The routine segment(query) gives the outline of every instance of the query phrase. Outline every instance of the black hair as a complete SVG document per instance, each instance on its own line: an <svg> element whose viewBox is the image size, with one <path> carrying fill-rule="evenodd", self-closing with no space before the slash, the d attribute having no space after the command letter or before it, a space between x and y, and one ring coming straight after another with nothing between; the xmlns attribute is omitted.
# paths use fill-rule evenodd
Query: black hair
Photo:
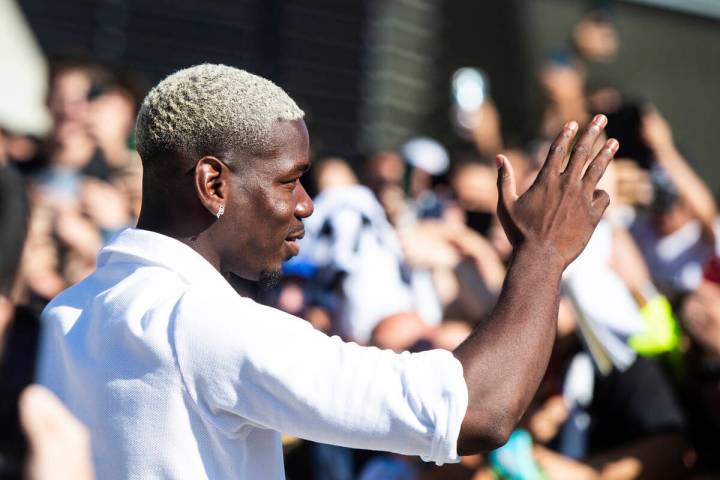
<svg viewBox="0 0 720 480"><path fill-rule="evenodd" d="M26 236L28 223L28 202L22 178L12 166L1 166L0 171L0 295L8 295L13 288Z"/></svg>

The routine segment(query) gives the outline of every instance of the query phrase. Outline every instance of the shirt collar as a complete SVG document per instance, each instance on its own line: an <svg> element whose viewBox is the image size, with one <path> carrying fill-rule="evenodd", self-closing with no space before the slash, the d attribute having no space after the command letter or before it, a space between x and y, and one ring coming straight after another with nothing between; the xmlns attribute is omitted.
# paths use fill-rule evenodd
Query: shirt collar
<svg viewBox="0 0 720 480"><path fill-rule="evenodd" d="M194 284L211 281L215 282L220 281L229 286L224 278L207 260L194 250L185 244L171 237L147 230L132 228L127 228L117 233L103 249L98 253L97 264L98 268L107 265L119 263L125 263L160 266L176 272L189 284Z"/></svg>

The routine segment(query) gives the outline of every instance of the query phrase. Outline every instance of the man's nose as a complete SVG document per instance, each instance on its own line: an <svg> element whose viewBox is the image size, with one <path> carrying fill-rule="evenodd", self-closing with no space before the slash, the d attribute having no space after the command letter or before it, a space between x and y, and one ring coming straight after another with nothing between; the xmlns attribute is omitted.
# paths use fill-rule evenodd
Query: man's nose
<svg viewBox="0 0 720 480"><path fill-rule="evenodd" d="M301 182L300 184L298 193L299 195L298 201L296 205L295 215L299 218L307 218L313 213L314 209L313 202Z"/></svg>

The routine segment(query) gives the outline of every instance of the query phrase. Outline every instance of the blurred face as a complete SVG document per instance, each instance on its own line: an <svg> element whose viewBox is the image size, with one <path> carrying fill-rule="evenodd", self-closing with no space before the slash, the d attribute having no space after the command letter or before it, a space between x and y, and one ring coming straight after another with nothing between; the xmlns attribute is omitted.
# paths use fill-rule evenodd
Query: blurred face
<svg viewBox="0 0 720 480"><path fill-rule="evenodd" d="M309 216L313 210L312 202L299 179L310 166L308 133L303 120L278 122L273 132L274 151L266 157L253 159L245 163L235 162L241 165L231 177L224 220L231 226L224 243L228 265L222 268L249 280L266 281L270 283L279 277L282 262L299 253L298 239L304 235L303 219Z"/></svg>
<svg viewBox="0 0 720 480"><path fill-rule="evenodd" d="M91 132L96 139L101 142L106 141L118 141L125 142L134 124L135 114L132 98L127 94L120 90L114 90L103 94L91 102L88 114L89 127Z"/></svg>
<svg viewBox="0 0 720 480"><path fill-rule="evenodd" d="M619 46L619 39L612 23L589 17L582 20L575 27L573 33L573 38L576 46L585 56L598 61L608 60L616 54Z"/></svg>
<svg viewBox="0 0 720 480"><path fill-rule="evenodd" d="M88 96L91 86L91 81L87 73L81 70L67 70L57 75L51 86L51 92L48 101L48 105L53 118L56 130L63 133L67 130L84 129L89 105Z"/></svg>
<svg viewBox="0 0 720 480"><path fill-rule="evenodd" d="M560 101L568 99L574 99L583 96L584 80L580 72L569 66L553 63L544 67L540 76L540 82L547 96L554 101Z"/></svg>
<svg viewBox="0 0 720 480"><path fill-rule="evenodd" d="M322 170L318 173L317 180L318 191L322 192L328 189L338 187L348 186L357 184L357 179L351 168L344 160L338 159L331 159L323 161ZM316 171L319 169L316 166Z"/></svg>
<svg viewBox="0 0 720 480"><path fill-rule="evenodd" d="M494 212L497 204L497 194L496 181L497 173L495 169L485 165L478 164L465 166L453 179L453 186L458 202L462 208L466 210L488 212Z"/></svg>
<svg viewBox="0 0 720 480"><path fill-rule="evenodd" d="M405 164L402 158L397 154L393 152L380 152L371 158L368 166L370 174L372 178L383 183L398 184L402 183L405 170Z"/></svg>

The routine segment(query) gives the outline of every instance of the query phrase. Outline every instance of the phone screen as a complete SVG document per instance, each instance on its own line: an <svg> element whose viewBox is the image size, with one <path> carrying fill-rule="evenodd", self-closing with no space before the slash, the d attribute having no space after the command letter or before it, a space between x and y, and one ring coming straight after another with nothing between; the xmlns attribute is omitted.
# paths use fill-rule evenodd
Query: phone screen
<svg viewBox="0 0 720 480"><path fill-rule="evenodd" d="M641 133L642 110L637 104L627 103L621 106L617 111L605 113L608 119L606 130L608 137L616 138L620 144L619 150L615 156L617 158L629 158L635 160L641 168L648 169L652 162L651 153L642 138Z"/></svg>

